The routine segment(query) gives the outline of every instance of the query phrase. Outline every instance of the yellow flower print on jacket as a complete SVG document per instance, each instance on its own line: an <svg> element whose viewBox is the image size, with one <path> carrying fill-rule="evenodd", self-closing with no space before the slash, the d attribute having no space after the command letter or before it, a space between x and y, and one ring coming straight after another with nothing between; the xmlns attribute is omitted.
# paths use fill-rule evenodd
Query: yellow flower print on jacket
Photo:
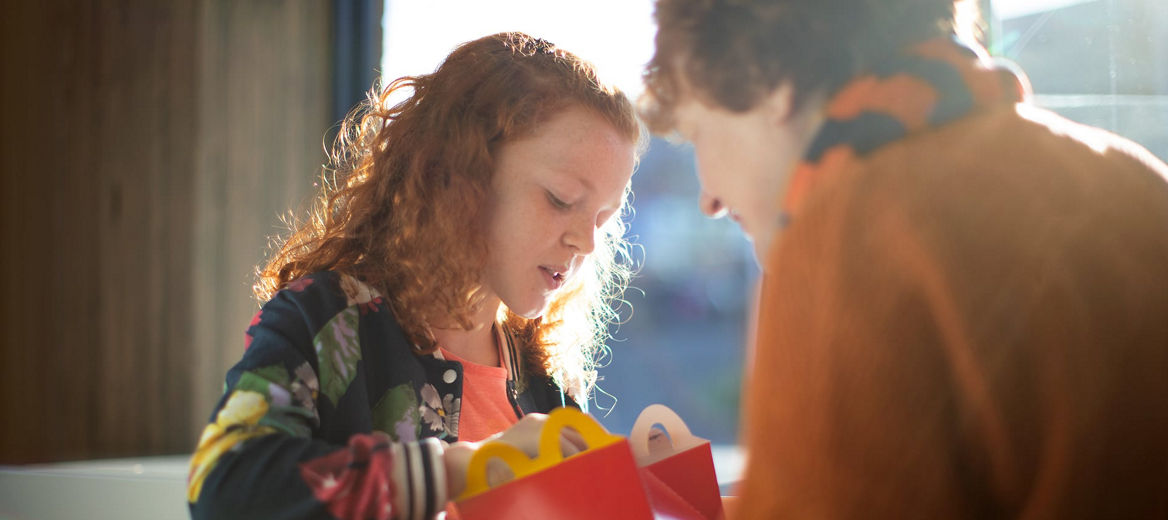
<svg viewBox="0 0 1168 520"><path fill-rule="evenodd" d="M188 501L193 503L197 500L204 480L220 457L244 440L276 432L271 426L262 426L257 423L267 413L269 406L264 396L258 392L243 390L237 390L232 393L228 401L216 416L216 420L205 428L191 461L188 483Z"/></svg>

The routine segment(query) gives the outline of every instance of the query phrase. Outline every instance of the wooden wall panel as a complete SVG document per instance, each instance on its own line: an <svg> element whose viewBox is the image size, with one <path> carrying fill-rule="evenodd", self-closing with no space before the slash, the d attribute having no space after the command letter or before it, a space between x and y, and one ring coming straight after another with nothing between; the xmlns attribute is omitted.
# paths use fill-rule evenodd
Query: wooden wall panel
<svg viewBox="0 0 1168 520"><path fill-rule="evenodd" d="M223 371L242 352L242 332L255 309L248 287L281 211L305 198L321 162L320 139L329 123L330 6L328 2L192 0L158 2L93 0L69 2L13 2L0 18L0 52L3 57L0 210L0 393L0 463L189 452L221 387Z"/></svg>
<svg viewBox="0 0 1168 520"><path fill-rule="evenodd" d="M4 460L17 462L158 451L159 445L150 443L148 433L167 421L158 399L175 393L167 384L188 386L189 376L167 372L159 351L162 341L178 343L172 353L187 356L189 341L164 335L165 326L175 320L154 301L181 290L189 259L182 249L170 252L156 237L171 236L179 243L189 242L190 232L176 224L185 207L150 198L170 182L190 182L190 154L170 147L167 138L188 142L193 135L193 121L181 113L191 100L167 83L190 83L193 72L171 58L190 55L190 2L131 11L114 2L17 3L5 15L4 170L6 207L4 237L6 284L4 291Z"/></svg>
<svg viewBox="0 0 1168 520"><path fill-rule="evenodd" d="M244 332L259 306L250 293L256 267L268 252L268 238L283 231L279 217L308 200L323 161L322 138L329 124L330 88L330 6L323 2L240 2L217 0L204 3L202 17L206 19L200 81L200 124L195 193L197 206L206 210L196 214L193 277L196 285L193 339L198 347L194 373L197 382L192 408L198 422L205 421L220 395L225 370L242 355Z"/></svg>
<svg viewBox="0 0 1168 520"><path fill-rule="evenodd" d="M95 18L97 37L92 48L97 69L94 107L99 115L92 130L100 155L92 168L98 179L98 310L100 357L97 380L99 449L112 456L164 452L178 448L177 430L189 428L183 389L191 384L187 367L192 351L189 329L191 279L190 228L193 153L189 145L195 136L194 103L194 4L189 2L102 4Z"/></svg>
<svg viewBox="0 0 1168 520"><path fill-rule="evenodd" d="M85 78L91 71L71 53L29 53L31 47L50 44L50 35L36 31L64 14L19 3L6 7L0 26L0 51L3 57L4 77L0 84L0 112L3 122L0 138L0 162L3 166L2 203L2 253L0 257L1 331L4 340L3 361L0 365L0 387L3 393L0 432L0 445L8 451L35 457L43 452L42 439L59 437L61 433L51 428L50 417L60 413L86 413L86 395L45 383L47 377L69 378L83 384L93 376L79 367L93 366L96 356L91 352L77 352L77 362L50 376L50 357L45 351L51 344L78 339L68 331L80 330L92 333L97 328L90 309L81 309L66 322L63 316L57 327L46 328L47 318L66 296L56 294L60 289L49 250L57 249L64 239L53 235L54 228L80 214L92 214L92 208L66 203L93 185L87 178L69 174L72 164L83 160L82 154L93 150L79 150L72 156L52 152L59 143L74 141L81 137L79 126L46 124L67 116L81 126L92 118L75 99L77 95L62 81L44 85L38 78L66 78L71 73ZM69 236L75 257L95 259L96 242L85 238L95 232L92 218L77 220ZM59 274L80 294L95 293L96 278L92 263L82 262ZM57 37L61 48L78 48L88 35L79 23ZM88 431L75 432L76 444L83 446L89 443ZM82 300L79 306L94 302Z"/></svg>

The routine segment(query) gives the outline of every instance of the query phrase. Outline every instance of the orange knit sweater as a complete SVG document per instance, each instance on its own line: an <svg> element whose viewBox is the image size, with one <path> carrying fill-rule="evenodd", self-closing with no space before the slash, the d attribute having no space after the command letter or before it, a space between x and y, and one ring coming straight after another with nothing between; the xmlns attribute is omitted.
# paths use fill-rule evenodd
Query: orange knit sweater
<svg viewBox="0 0 1168 520"><path fill-rule="evenodd" d="M1083 127L1025 105L1005 106L885 145L813 188L765 263L756 345L747 383L744 437L749 456L738 509L739 518L1168 518L1168 168L1143 149L1111 134Z"/></svg>

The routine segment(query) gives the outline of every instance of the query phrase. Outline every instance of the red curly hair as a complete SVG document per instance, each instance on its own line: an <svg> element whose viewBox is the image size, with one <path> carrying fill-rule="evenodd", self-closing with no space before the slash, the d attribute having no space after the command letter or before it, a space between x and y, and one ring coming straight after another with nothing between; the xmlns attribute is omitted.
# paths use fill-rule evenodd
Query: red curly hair
<svg viewBox="0 0 1168 520"><path fill-rule="evenodd" d="M641 150L646 138L631 102L621 91L601 83L592 65L544 40L519 33L500 33L466 43L456 48L432 74L404 77L371 94L342 124L319 195L307 220L292 223L292 233L260 271L254 292L263 301L292 281L323 269L347 273L384 293L405 333L422 354L436 349L428 320L440 317L470 329L473 312L483 303L480 278L489 246L485 239L485 208L498 151L503 144L524 136L557 111L579 105L601 115ZM612 303L620 298L631 273L621 212L601 229L596 248L575 280L557 294L542 317L530 320L501 309L504 325L520 340L526 358L540 366L578 401L586 397L595 380L594 361L605 348L608 324L616 318ZM391 96L408 92L408 98L391 106Z"/></svg>

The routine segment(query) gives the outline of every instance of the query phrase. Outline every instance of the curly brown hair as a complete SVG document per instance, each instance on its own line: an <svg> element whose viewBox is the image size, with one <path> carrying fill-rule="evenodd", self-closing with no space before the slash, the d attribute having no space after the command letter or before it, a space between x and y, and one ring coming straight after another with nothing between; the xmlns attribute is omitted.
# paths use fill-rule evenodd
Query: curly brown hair
<svg viewBox="0 0 1168 520"><path fill-rule="evenodd" d="M601 82L592 65L544 40L519 33L500 33L462 44L431 74L404 77L376 90L343 121L319 195L307 219L292 223L292 232L261 270L253 292L263 302L290 282L312 272L330 270L346 273L383 292L404 332L423 354L436 349L429 319L450 320L469 330L473 313L483 302L480 280L489 245L485 240L485 209L498 150L503 144L526 135L551 115L570 106L581 106L597 113L642 150L646 137L631 102L622 92ZM627 209L627 191L621 214L601 228L596 248L579 275L557 294L542 317L529 320L501 308L504 325L520 340L526 358L540 366L577 400L586 396L595 380L594 362L607 340L607 325L616 318L612 305L627 285L631 269L622 217ZM395 104L390 99L408 93L408 98Z"/></svg>
<svg viewBox="0 0 1168 520"><path fill-rule="evenodd" d="M640 101L642 115L653 132L668 133L674 129L673 111L689 91L703 102L735 112L746 112L781 84L789 81L793 88L793 109L801 109L809 95L820 92L830 95L857 72L909 44L945 34L955 34L968 38L976 32L977 11L975 2L965 0L657 0L654 16L657 22L656 50L644 74L646 90Z"/></svg>

